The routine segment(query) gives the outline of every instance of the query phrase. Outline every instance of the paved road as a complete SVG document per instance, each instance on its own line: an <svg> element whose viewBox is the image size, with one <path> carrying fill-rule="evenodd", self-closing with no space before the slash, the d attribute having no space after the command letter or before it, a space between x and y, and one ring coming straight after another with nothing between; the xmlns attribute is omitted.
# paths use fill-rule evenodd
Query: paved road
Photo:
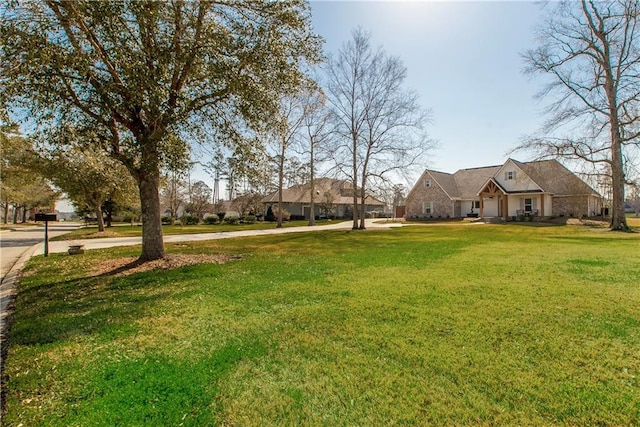
<svg viewBox="0 0 640 427"><path fill-rule="evenodd" d="M44 226L19 228L16 231L6 230L0 232L0 283L5 276L18 259L28 250L31 250L34 245L44 242ZM51 238L71 231L79 227L80 223L61 222L49 223L49 237Z"/></svg>

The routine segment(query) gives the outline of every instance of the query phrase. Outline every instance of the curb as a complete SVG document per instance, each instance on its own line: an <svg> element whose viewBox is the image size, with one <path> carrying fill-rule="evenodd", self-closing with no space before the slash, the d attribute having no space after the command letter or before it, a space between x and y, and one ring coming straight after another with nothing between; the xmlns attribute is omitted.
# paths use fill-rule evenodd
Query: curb
<svg viewBox="0 0 640 427"><path fill-rule="evenodd" d="M9 333L11 328L15 306L22 270L27 261L33 256L42 244L38 243L27 249L18 259L9 270L0 283L0 425L2 425L2 415L4 411L5 401L5 376L4 367L8 352L9 344Z"/></svg>

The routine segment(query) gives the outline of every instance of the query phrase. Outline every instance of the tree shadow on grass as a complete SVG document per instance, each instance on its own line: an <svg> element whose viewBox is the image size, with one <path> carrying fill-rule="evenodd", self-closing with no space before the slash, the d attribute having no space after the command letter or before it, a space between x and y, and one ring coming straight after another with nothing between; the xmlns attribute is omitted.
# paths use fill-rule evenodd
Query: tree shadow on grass
<svg viewBox="0 0 640 427"><path fill-rule="evenodd" d="M174 293L166 285L171 282L166 272L161 271L147 272L124 277L113 277L115 270L102 275L93 277L83 277L21 288L18 298L14 321L11 333L11 341L13 345L43 345L71 339L75 337L99 334L117 335L131 332L136 319L143 317L150 307L155 303L170 297Z"/></svg>
<svg viewBox="0 0 640 427"><path fill-rule="evenodd" d="M138 268L147 262L139 259L133 261L126 264L107 271L103 272L94 277L108 277L117 276L129 272Z"/></svg>

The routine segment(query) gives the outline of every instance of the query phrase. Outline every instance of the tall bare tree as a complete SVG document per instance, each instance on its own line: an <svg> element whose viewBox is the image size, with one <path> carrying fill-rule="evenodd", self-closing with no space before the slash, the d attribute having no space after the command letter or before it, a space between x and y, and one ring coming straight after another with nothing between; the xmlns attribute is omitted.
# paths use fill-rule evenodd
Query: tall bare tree
<svg viewBox="0 0 640 427"><path fill-rule="evenodd" d="M277 115L272 119L270 128L265 136L272 142L276 149L276 154L272 157L276 160L278 175L278 206L283 207L283 194L285 175L285 166L287 162L288 151L294 143L298 137L304 120L302 97L301 93L285 95L280 97L280 108ZM283 225L283 209L278 209L277 222L276 228L281 228Z"/></svg>
<svg viewBox="0 0 640 427"><path fill-rule="evenodd" d="M541 74L550 78L550 82L538 96L542 98L551 98L547 121L538 135L526 138L517 149L532 149L541 157L557 157L589 162L601 170L597 165L606 165L611 172L612 200L611 230L629 230L624 211L625 163L625 151L638 149L640 130L640 7L638 0L617 0L598 2L582 0L581 2L565 1L551 9L538 30L539 47L525 52L526 71L533 75Z"/></svg>
<svg viewBox="0 0 640 427"><path fill-rule="evenodd" d="M336 145L332 151L335 161L342 173L349 177L353 186L353 229L364 229L367 186L372 180L384 180L394 171L405 171L425 161L424 155L434 144L427 137L423 127L428 123L427 112L419 105L416 93L402 88L408 71L398 57L389 56L382 48L372 49L370 45L370 35L361 29L353 31L351 40L344 44L336 56L329 58L326 70L326 92L331 111L336 140Z"/></svg>
<svg viewBox="0 0 640 427"><path fill-rule="evenodd" d="M320 57L319 39L311 33L309 8L303 0L282 2L252 0L215 2L202 0L147 1L33 0L5 2L1 8L0 33L0 77L4 94L16 105L22 106L42 128L71 124L77 128L90 128L102 134L106 151L125 165L137 182L141 203L143 232L141 261L162 258L164 253L160 215L159 188L162 152L166 150L167 135L195 122L211 122L221 128L238 116L249 123L260 122L277 112L279 94L293 91L302 79L302 63L315 61Z"/></svg>
<svg viewBox="0 0 640 427"><path fill-rule="evenodd" d="M185 202L188 189L187 180L191 165L190 160L190 147L180 138L176 135L170 135L167 139L168 150L163 155L163 176L161 182L160 194L162 203L169 212L171 226L175 223L179 211Z"/></svg>
<svg viewBox="0 0 640 427"><path fill-rule="evenodd" d="M305 152L308 147L309 165L310 205L310 216L308 226L315 226L315 206L316 200L315 177L315 173L318 149L322 147L327 140L328 136L328 122L329 116L326 107L326 97L323 91L314 84L304 92L303 105L303 129L301 139L305 140Z"/></svg>

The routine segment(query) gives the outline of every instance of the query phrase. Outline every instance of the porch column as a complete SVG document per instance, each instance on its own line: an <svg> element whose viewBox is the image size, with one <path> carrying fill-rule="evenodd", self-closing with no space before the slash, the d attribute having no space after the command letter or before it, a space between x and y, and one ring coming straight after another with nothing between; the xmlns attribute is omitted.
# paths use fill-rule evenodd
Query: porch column
<svg viewBox="0 0 640 427"><path fill-rule="evenodd" d="M544 202L545 198L545 195L543 194L541 194L540 205L540 216L543 217L545 216L544 208L545 206Z"/></svg>
<svg viewBox="0 0 640 427"><path fill-rule="evenodd" d="M479 203L480 207L479 216L481 219L483 216L483 197L484 193L480 193L479 196Z"/></svg>
<svg viewBox="0 0 640 427"><path fill-rule="evenodd" d="M509 195L505 194L503 196L503 216L506 220L508 217L508 196Z"/></svg>

